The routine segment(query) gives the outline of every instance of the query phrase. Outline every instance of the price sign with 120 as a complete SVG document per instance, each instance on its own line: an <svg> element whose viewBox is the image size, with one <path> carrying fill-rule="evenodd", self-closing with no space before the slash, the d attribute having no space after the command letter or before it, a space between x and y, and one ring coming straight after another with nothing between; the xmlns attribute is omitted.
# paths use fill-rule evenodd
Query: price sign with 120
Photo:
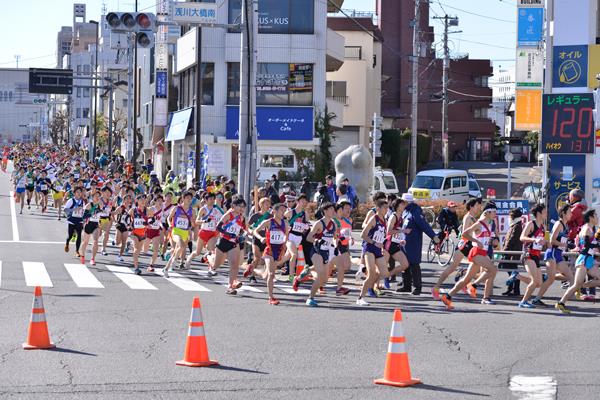
<svg viewBox="0 0 600 400"><path fill-rule="evenodd" d="M542 119L542 152L554 154L593 153L595 148L595 135L593 115L594 104L593 95L588 93L581 94L544 94L543 98Z"/></svg>

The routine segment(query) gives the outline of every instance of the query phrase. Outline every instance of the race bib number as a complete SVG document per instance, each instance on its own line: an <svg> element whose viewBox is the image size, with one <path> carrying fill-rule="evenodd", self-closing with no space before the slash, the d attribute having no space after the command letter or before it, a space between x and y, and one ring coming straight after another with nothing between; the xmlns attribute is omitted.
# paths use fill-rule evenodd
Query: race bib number
<svg viewBox="0 0 600 400"><path fill-rule="evenodd" d="M180 229L187 230L189 226L189 221L185 218L178 218L175 224L176 228Z"/></svg>
<svg viewBox="0 0 600 400"><path fill-rule="evenodd" d="M532 246L533 251L534 250L538 250L538 251L543 249L543 245L539 244L541 243L534 242Z"/></svg>
<svg viewBox="0 0 600 400"><path fill-rule="evenodd" d="M226 229L226 232L234 236L238 235L240 231L240 226L236 223L234 223Z"/></svg>
<svg viewBox="0 0 600 400"><path fill-rule="evenodd" d="M405 234L403 233L397 233L392 236L392 242L396 243L400 243L400 242L405 240Z"/></svg>
<svg viewBox="0 0 600 400"><path fill-rule="evenodd" d="M159 230L161 227L161 221L159 220L155 220L150 226L151 229L155 230Z"/></svg>
<svg viewBox="0 0 600 400"><path fill-rule="evenodd" d="M90 218L89 220L92 222L99 222L100 216L99 214L93 214Z"/></svg>
<svg viewBox="0 0 600 400"><path fill-rule="evenodd" d="M351 238L351 229L349 228L343 228L345 229L341 229L340 234L345 238Z"/></svg>
<svg viewBox="0 0 600 400"><path fill-rule="evenodd" d="M80 174L79 173L75 173L74 176L75 179L79 179L80 178Z"/></svg>
<svg viewBox="0 0 600 400"><path fill-rule="evenodd" d="M42 184L41 186L40 184L40 190L42 191L46 191L48 190L48 186L46 184Z"/></svg>
<svg viewBox="0 0 600 400"><path fill-rule="evenodd" d="M321 250L323 250L330 251L330 250L332 247L332 238L328 237L323 237L322 239Z"/></svg>
<svg viewBox="0 0 600 400"><path fill-rule="evenodd" d="M145 226L145 222L143 218L135 218L134 221L134 229L143 229Z"/></svg>
<svg viewBox="0 0 600 400"><path fill-rule="evenodd" d="M210 231L215 231L216 229L216 225L214 220L210 220L210 221L203 222L201 226L201 230Z"/></svg>
<svg viewBox="0 0 600 400"><path fill-rule="evenodd" d="M382 230L377 230L373 235L373 241L377 243L383 243L385 239L385 232Z"/></svg>
<svg viewBox="0 0 600 400"><path fill-rule="evenodd" d="M487 247L489 245L490 241L490 237L480 237L479 240L482 243L483 247Z"/></svg>
<svg viewBox="0 0 600 400"><path fill-rule="evenodd" d="M303 233L308 228L306 223L301 222L294 222L292 231Z"/></svg>
<svg viewBox="0 0 600 400"><path fill-rule="evenodd" d="M76 218L82 218L84 213L84 211L82 207L78 207L73 209L72 216Z"/></svg>
<svg viewBox="0 0 600 400"><path fill-rule="evenodd" d="M568 237L562 237L560 241L562 245L567 245L568 243Z"/></svg>
<svg viewBox="0 0 600 400"><path fill-rule="evenodd" d="M62 185L55 185L55 190L58 191L62 191L63 187Z"/></svg>
<svg viewBox="0 0 600 400"><path fill-rule="evenodd" d="M283 232L279 231L271 231L270 234L270 243L273 244L283 244L285 241L285 235Z"/></svg>

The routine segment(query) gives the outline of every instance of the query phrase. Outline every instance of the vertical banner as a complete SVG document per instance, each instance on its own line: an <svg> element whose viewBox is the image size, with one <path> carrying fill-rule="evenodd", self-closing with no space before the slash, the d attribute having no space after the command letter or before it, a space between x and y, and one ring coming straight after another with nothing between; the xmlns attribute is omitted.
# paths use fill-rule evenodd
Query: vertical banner
<svg viewBox="0 0 600 400"><path fill-rule="evenodd" d="M517 31L517 44L519 47L526 46L537 46L542 42L543 36L544 8L540 7L530 8L525 8L519 7L517 21L518 26Z"/></svg>
<svg viewBox="0 0 600 400"><path fill-rule="evenodd" d="M206 191L206 185L208 166L209 151L209 147L207 143L204 143L201 161L202 162L201 169L201 181L202 189Z"/></svg>
<svg viewBox="0 0 600 400"><path fill-rule="evenodd" d="M550 169L548 191L549 200L548 203L548 219L558 220L558 210L568 202L568 193L573 189L580 189L585 191L585 155L550 155Z"/></svg>
<svg viewBox="0 0 600 400"><path fill-rule="evenodd" d="M521 48L517 49L515 73L515 83L516 89L542 89L543 85L544 71L544 56L543 51L539 49Z"/></svg>
<svg viewBox="0 0 600 400"><path fill-rule="evenodd" d="M537 130L538 132L541 128L542 116L542 90L516 90L515 129L525 131Z"/></svg>
<svg viewBox="0 0 600 400"><path fill-rule="evenodd" d="M168 61L168 38L169 26L165 25L159 25L156 36L155 51L155 95L154 120L154 126L167 126L168 102L168 84L169 80ZM157 5L157 18L159 22L165 22L169 20L170 0L158 0Z"/></svg>

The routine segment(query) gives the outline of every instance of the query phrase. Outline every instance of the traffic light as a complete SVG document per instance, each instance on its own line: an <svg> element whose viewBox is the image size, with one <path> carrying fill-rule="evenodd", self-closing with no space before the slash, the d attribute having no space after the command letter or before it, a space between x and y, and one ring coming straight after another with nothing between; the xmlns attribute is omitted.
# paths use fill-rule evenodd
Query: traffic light
<svg viewBox="0 0 600 400"><path fill-rule="evenodd" d="M107 23L112 32L119 33L136 33L136 45L143 48L154 47L154 34L156 30L156 18L154 14L141 12L140 13L130 12L111 12L106 15Z"/></svg>

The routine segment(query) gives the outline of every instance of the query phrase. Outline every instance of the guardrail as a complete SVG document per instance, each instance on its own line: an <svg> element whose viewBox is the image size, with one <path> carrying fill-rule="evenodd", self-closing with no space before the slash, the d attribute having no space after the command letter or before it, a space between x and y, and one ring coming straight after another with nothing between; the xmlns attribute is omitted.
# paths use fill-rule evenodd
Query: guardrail
<svg viewBox="0 0 600 400"><path fill-rule="evenodd" d="M498 255L503 256L503 255L512 256L519 256L518 259L511 260L500 258L493 257L492 261L496 264L513 264L519 266L523 266L523 258L522 260L523 251L494 251L494 255ZM524 272L526 268L522 267L521 268L517 267L518 268L499 268L499 271L515 271ZM562 252L563 256L576 256L580 253L572 252ZM546 268L545 263L541 262L544 263L539 266L544 269Z"/></svg>

